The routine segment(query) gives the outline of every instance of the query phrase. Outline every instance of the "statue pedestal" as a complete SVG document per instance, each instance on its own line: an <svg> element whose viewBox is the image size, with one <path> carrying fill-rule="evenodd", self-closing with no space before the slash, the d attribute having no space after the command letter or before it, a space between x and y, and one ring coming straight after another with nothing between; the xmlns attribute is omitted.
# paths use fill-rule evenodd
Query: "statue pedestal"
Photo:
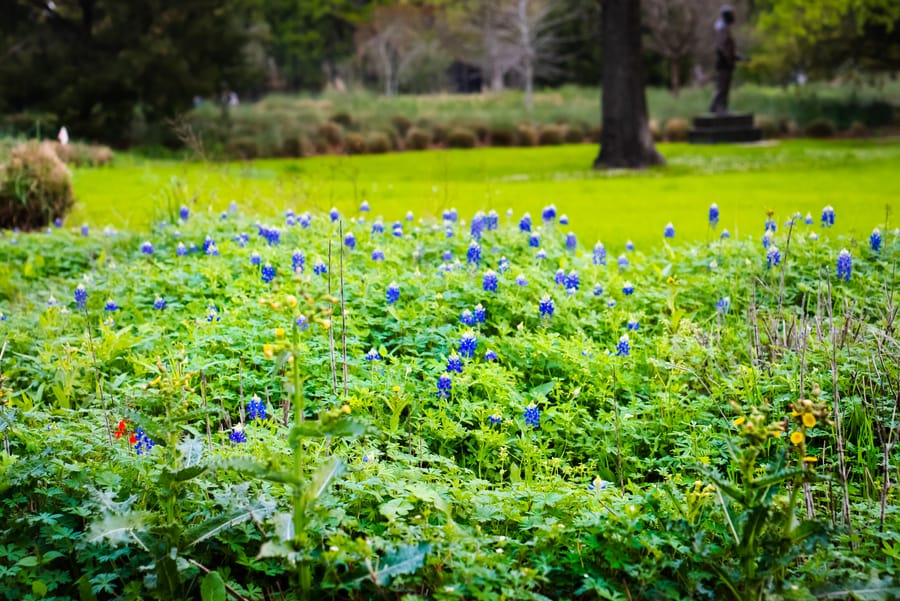
<svg viewBox="0 0 900 601"><path fill-rule="evenodd" d="M761 129L754 127L754 118L752 114L729 113L720 115L710 114L698 116L693 119L693 127L688 134L689 143L702 144L729 143L743 143L756 142L762 140L762 133Z"/></svg>

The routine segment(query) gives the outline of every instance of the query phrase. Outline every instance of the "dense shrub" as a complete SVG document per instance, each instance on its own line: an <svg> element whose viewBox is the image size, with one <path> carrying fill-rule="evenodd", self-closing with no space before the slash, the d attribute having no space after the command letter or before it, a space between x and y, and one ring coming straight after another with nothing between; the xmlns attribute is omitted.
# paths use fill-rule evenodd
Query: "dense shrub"
<svg viewBox="0 0 900 601"><path fill-rule="evenodd" d="M56 153L63 162L69 165L80 166L99 166L109 164L113 158L113 152L109 147L102 145L95 145L79 143L71 143L64 145L58 142L51 142Z"/></svg>
<svg viewBox="0 0 900 601"><path fill-rule="evenodd" d="M435 144L445 144L449 132L447 127L440 125L436 125L432 127L432 139Z"/></svg>
<svg viewBox="0 0 900 601"><path fill-rule="evenodd" d="M343 134L341 127L333 122L319 124L316 131L317 137L317 147L320 142L325 144L327 146L336 147L341 146Z"/></svg>
<svg viewBox="0 0 900 601"><path fill-rule="evenodd" d="M516 128L515 146L536 146L538 142L538 133L536 128L528 124L521 124Z"/></svg>
<svg viewBox="0 0 900 601"><path fill-rule="evenodd" d="M566 130L564 141L569 144L578 144L584 142L585 138L585 128L581 125L577 124L573 124Z"/></svg>
<svg viewBox="0 0 900 601"><path fill-rule="evenodd" d="M598 125L591 128L589 134L589 138L591 142L599 144L602 138L602 126Z"/></svg>
<svg viewBox="0 0 900 601"><path fill-rule="evenodd" d="M648 123L651 134L655 142L663 141L663 134L660 128L659 122L655 119L650 119Z"/></svg>
<svg viewBox="0 0 900 601"><path fill-rule="evenodd" d="M431 141L431 135L427 130L416 127L412 127L407 133L405 141L405 147L410 150L424 150L428 148Z"/></svg>
<svg viewBox="0 0 900 601"><path fill-rule="evenodd" d="M391 122L396 131L401 137L405 137L413 124L411 120L403 115L398 115L391 118Z"/></svg>
<svg viewBox="0 0 900 601"><path fill-rule="evenodd" d="M490 145L494 146L503 147L511 146L514 144L516 137L516 133L514 128L510 126L499 125L492 127L489 131L488 136Z"/></svg>
<svg viewBox="0 0 900 601"><path fill-rule="evenodd" d="M559 145L564 142L567 129L566 125L546 125L542 127L541 126L538 138L538 144L543 146L550 145Z"/></svg>
<svg viewBox="0 0 900 601"><path fill-rule="evenodd" d="M766 115L756 115L754 119L754 125L761 130L764 138L767 139L777 138L781 132L779 125L774 119Z"/></svg>
<svg viewBox="0 0 900 601"><path fill-rule="evenodd" d="M307 136L303 133L296 133L285 136L282 148L282 156L298 158L308 156L314 152L314 148Z"/></svg>
<svg viewBox="0 0 900 601"><path fill-rule="evenodd" d="M225 151L228 157L243 160L249 160L259 158L261 156L260 148L257 139L252 136L240 136L228 140L225 146Z"/></svg>
<svg viewBox="0 0 900 601"><path fill-rule="evenodd" d="M687 140L690 125L686 119L676 117L668 120L665 125L665 138L671 142L683 142Z"/></svg>
<svg viewBox="0 0 900 601"><path fill-rule="evenodd" d="M367 152L375 154L380 154L388 152L393 148L389 137L384 132L370 132L366 138L366 148Z"/></svg>
<svg viewBox="0 0 900 601"><path fill-rule="evenodd" d="M814 138L827 138L833 136L835 132L835 128L834 124L830 119L820 118L809 122L804 128L805 135Z"/></svg>
<svg viewBox="0 0 900 601"><path fill-rule="evenodd" d="M863 138L868 137L870 132L866 126L862 122L858 121L854 121L849 127L846 131L846 135L850 137L857 138Z"/></svg>
<svg viewBox="0 0 900 601"><path fill-rule="evenodd" d="M31 141L13 148L6 163L0 166L0 228L34 229L44 227L58 218L63 218L74 204L74 198L70 172L56 153L52 144Z"/></svg>
<svg viewBox="0 0 900 601"><path fill-rule="evenodd" d="M352 129L354 126L354 122L351 115L346 112L339 112L332 115L329 119L330 122L340 125L344 129Z"/></svg>
<svg viewBox="0 0 900 601"><path fill-rule="evenodd" d="M471 148L475 147L477 141L476 134L469 129L461 128L455 128L450 131L447 137L446 144L448 148Z"/></svg>
<svg viewBox="0 0 900 601"><path fill-rule="evenodd" d="M344 138L344 149L347 154L352 155L356 155L365 153L367 149L367 140L363 135L355 132L350 132Z"/></svg>

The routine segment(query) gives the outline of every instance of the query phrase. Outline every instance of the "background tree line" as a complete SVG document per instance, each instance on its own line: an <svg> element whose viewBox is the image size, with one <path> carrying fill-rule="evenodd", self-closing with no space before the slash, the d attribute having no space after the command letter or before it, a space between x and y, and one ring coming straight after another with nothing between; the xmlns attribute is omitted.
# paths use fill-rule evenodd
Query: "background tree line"
<svg viewBox="0 0 900 601"><path fill-rule="evenodd" d="M565 84L598 85L602 69L600 1L588 0L146 0L137 3L106 0L0 0L0 111L9 123L47 113L47 123L66 123L75 135L124 145L141 137L141 131L189 109L196 98L217 101L230 91L242 98L256 98L270 91L315 92L324 88L363 85L391 94L518 87L526 90L526 103L533 88ZM752 53L743 77L766 83L786 83L801 73L811 77L894 73L900 65L900 4L891 0L741 0L734 2L743 23L741 45ZM641 60L648 83L678 89L711 67L710 39L720 0L643 0L641 34L644 39Z"/></svg>

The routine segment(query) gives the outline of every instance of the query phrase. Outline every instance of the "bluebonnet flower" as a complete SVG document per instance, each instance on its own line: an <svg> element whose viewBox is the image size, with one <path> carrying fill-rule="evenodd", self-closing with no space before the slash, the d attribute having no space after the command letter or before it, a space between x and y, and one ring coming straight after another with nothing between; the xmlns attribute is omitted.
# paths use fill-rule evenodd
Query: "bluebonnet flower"
<svg viewBox="0 0 900 601"><path fill-rule="evenodd" d="M0 321L7 321L7 316L1 312L0 313Z"/></svg>
<svg viewBox="0 0 900 601"><path fill-rule="evenodd" d="M264 401L259 396L254 394L248 402L246 408L247 418L249 421L258 420L265 420L267 416L267 409Z"/></svg>
<svg viewBox="0 0 900 601"><path fill-rule="evenodd" d="M155 446L155 442L146 435L142 428L138 427L135 431L130 440L130 441L134 446L135 451L137 455L141 455L150 451Z"/></svg>
<svg viewBox="0 0 900 601"><path fill-rule="evenodd" d="M670 222L665 226L664 231L664 238L674 238L675 234L675 232L674 225Z"/></svg>
<svg viewBox="0 0 900 601"><path fill-rule="evenodd" d="M817 241L818 239L818 234L814 231L813 231L809 233L809 239L813 241Z"/></svg>
<svg viewBox="0 0 900 601"><path fill-rule="evenodd" d="M488 270L483 277L483 289L488 292L496 292L498 287L498 280L497 273L492 270Z"/></svg>
<svg viewBox="0 0 900 601"><path fill-rule="evenodd" d="M249 236L245 233L241 233L234 236L233 240L239 247L243 248L247 244L249 240Z"/></svg>
<svg viewBox="0 0 900 601"><path fill-rule="evenodd" d="M148 255L152 255L154 251L153 244L149 241L145 241L141 246L140 250L144 254Z"/></svg>
<svg viewBox="0 0 900 601"><path fill-rule="evenodd" d="M48 307L55 307L59 305L59 301L51 294L48 299L47 304Z"/></svg>
<svg viewBox="0 0 900 601"><path fill-rule="evenodd" d="M352 232L348 232L345 236L344 242L347 247L351 249L354 249L356 245L356 240L354 235Z"/></svg>
<svg viewBox="0 0 900 601"><path fill-rule="evenodd" d="M61 228L63 224L63 220L62 219L57 217L58 218L54 219L54 226L57 228Z"/></svg>
<svg viewBox="0 0 900 601"><path fill-rule="evenodd" d="M716 308L719 313L724 314L728 312L730 308L730 297L726 296L720 299L716 304Z"/></svg>
<svg viewBox="0 0 900 601"><path fill-rule="evenodd" d="M292 254L291 260L292 264L292 271L295 273L303 273L305 269L305 255L300 249L295 249ZM257 258L259 256L254 253ZM251 263L253 259L253 255L251 261Z"/></svg>
<svg viewBox="0 0 900 601"><path fill-rule="evenodd" d="M526 409L523 416L524 416L526 426L530 426L534 428L540 428L540 411L534 402L530 402Z"/></svg>
<svg viewBox="0 0 900 601"><path fill-rule="evenodd" d="M530 234L529 241L529 247L538 248L540 245L540 236L537 232Z"/></svg>
<svg viewBox="0 0 900 601"><path fill-rule="evenodd" d="M554 278L554 283L561 286L565 285L566 277L564 269L561 268L556 271Z"/></svg>
<svg viewBox="0 0 900 601"><path fill-rule="evenodd" d="M156 295L153 305L155 310L162 310L166 308L166 302L164 298L158 295Z"/></svg>
<svg viewBox="0 0 900 601"><path fill-rule="evenodd" d="M458 222L458 212L456 208L452 208L443 212L442 217L445 221L454 222Z"/></svg>
<svg viewBox="0 0 900 601"><path fill-rule="evenodd" d="M469 358L473 357L477 346L477 340L474 333L470 331L463 333L460 344L459 354L463 357Z"/></svg>
<svg viewBox="0 0 900 601"><path fill-rule="evenodd" d="M852 266L852 260L849 251L846 249L842 249L839 254L837 261L837 273L838 279L842 279L847 282L849 282L851 278Z"/></svg>
<svg viewBox="0 0 900 601"><path fill-rule="evenodd" d="M489 416L489 421L491 425L499 425L503 422L502 417L499 413L500 412L495 412L495 413Z"/></svg>
<svg viewBox="0 0 900 601"><path fill-rule="evenodd" d="M578 290L580 287L580 278L575 270L571 270L566 276L564 281L564 285L567 290L572 289Z"/></svg>
<svg viewBox="0 0 900 601"><path fill-rule="evenodd" d="M821 219L822 227L832 227L835 222L835 215L833 207L832 208L830 205L823 208Z"/></svg>
<svg viewBox="0 0 900 601"><path fill-rule="evenodd" d="M248 443L247 438L245 433L243 430L243 426L239 423L234 426L229 436L229 440L233 443L238 444Z"/></svg>
<svg viewBox="0 0 900 601"><path fill-rule="evenodd" d="M359 210L361 212L369 212L370 210L370 206L368 201L367 200L363 200L360 205Z"/></svg>
<svg viewBox="0 0 900 601"><path fill-rule="evenodd" d="M321 259L317 259L313 267L314 274L318 275L322 275L326 274L328 270L326 265Z"/></svg>
<svg viewBox="0 0 900 601"><path fill-rule="evenodd" d="M411 222L414 220L414 216L413 212L410 210L406 212L405 218L407 222Z"/></svg>
<svg viewBox="0 0 900 601"><path fill-rule="evenodd" d="M382 221L378 220L373 223L371 231L372 234L383 234L384 230L384 226Z"/></svg>
<svg viewBox="0 0 900 601"><path fill-rule="evenodd" d="M474 315L472 311L468 309L462 311L460 318L461 323L468 326L472 326L476 323Z"/></svg>
<svg viewBox="0 0 900 601"><path fill-rule="evenodd" d="M777 232L777 225L774 220L770 215L766 220L764 226L764 232Z"/></svg>
<svg viewBox="0 0 900 601"><path fill-rule="evenodd" d="M486 312L484 307L479 303L474 307L473 314L475 323L484 323L486 320Z"/></svg>
<svg viewBox="0 0 900 601"><path fill-rule="evenodd" d="M208 250L210 246L215 244L214 240L210 236L206 236L202 245L202 247L205 254Z"/></svg>
<svg viewBox="0 0 900 601"><path fill-rule="evenodd" d="M190 212L188 207L184 205L182 205L179 210L179 216L182 221L187 221L189 217Z"/></svg>
<svg viewBox="0 0 900 601"><path fill-rule="evenodd" d="M873 252L879 252L882 244L882 237L879 229L875 228L872 232L869 239L870 247Z"/></svg>
<svg viewBox="0 0 900 601"><path fill-rule="evenodd" d="M598 476L592 482L588 487L588 490L593 491L606 489L609 484Z"/></svg>
<svg viewBox="0 0 900 601"><path fill-rule="evenodd" d="M264 283L270 283L274 279L276 274L275 269L271 264L267 263L262 268L261 273L261 277Z"/></svg>
<svg viewBox="0 0 900 601"><path fill-rule="evenodd" d="M566 237L566 241L565 244L567 249L571 251L575 250L577 246L577 239L575 233L569 232Z"/></svg>
<svg viewBox="0 0 900 601"><path fill-rule="evenodd" d="M502 273L508 271L510 267L510 263L508 259L504 256L502 256L498 264L498 270Z"/></svg>
<svg viewBox="0 0 900 601"><path fill-rule="evenodd" d="M449 398L452 390L452 381L451 376L447 373L442 373L438 379L437 386L437 396L440 398Z"/></svg>
<svg viewBox="0 0 900 601"><path fill-rule="evenodd" d="M708 213L708 219L710 226L714 229L716 228L719 221L719 215L720 217L719 209L716 203L710 205Z"/></svg>
<svg viewBox="0 0 900 601"><path fill-rule="evenodd" d="M488 213L485 220L485 223L488 231L493 231L498 229L499 225L499 217L496 211L492 209Z"/></svg>
<svg viewBox="0 0 900 601"><path fill-rule="evenodd" d="M471 221L470 228L470 233L471 237L477 240L480 240L482 232L485 227L485 220L483 212L479 211L473 217Z"/></svg>
<svg viewBox="0 0 900 601"><path fill-rule="evenodd" d="M544 249L540 249L536 252L535 257L539 260L541 260L546 259L547 255Z"/></svg>
<svg viewBox="0 0 900 601"><path fill-rule="evenodd" d="M221 255L215 243L212 243L207 246L206 251L206 255L209 256L217 256Z"/></svg>
<svg viewBox="0 0 900 601"><path fill-rule="evenodd" d="M83 224L81 227L80 231L82 236L85 237L89 236L89 227L87 224Z"/></svg>
<svg viewBox="0 0 900 601"><path fill-rule="evenodd" d="M85 287L83 284L79 284L75 289L74 294L74 298L77 308L82 309L86 308L87 296L87 292Z"/></svg>
<svg viewBox="0 0 900 601"><path fill-rule="evenodd" d="M371 348L364 357L365 360L370 362L382 360L382 357L379 352L375 349Z"/></svg>
<svg viewBox="0 0 900 601"><path fill-rule="evenodd" d="M764 249L768 249L772 243L772 230L767 230L764 234L762 238L762 244Z"/></svg>
<svg viewBox="0 0 900 601"><path fill-rule="evenodd" d="M498 356L496 352L492 350L487 350L485 353L484 357L485 361L489 361L489 362L497 360Z"/></svg>
<svg viewBox="0 0 900 601"><path fill-rule="evenodd" d="M448 238L452 238L454 235L454 230L452 226L448 225L447 225L445 229L445 237Z"/></svg>
<svg viewBox="0 0 900 601"><path fill-rule="evenodd" d="M599 296L603 294L604 290L603 286L599 284L595 284L593 288L592 292L594 296Z"/></svg>
<svg viewBox="0 0 900 601"><path fill-rule="evenodd" d="M559 218L559 224L564 225L569 225L569 219L567 215L566 214L562 214Z"/></svg>
<svg viewBox="0 0 900 601"><path fill-rule="evenodd" d="M808 212L805 217L803 222L807 225L811 225L815 222L811 214L811 212Z"/></svg>
<svg viewBox="0 0 900 601"><path fill-rule="evenodd" d="M616 350L616 356L630 356L630 343L628 334L626 333L621 336L617 345Z"/></svg>
<svg viewBox="0 0 900 601"><path fill-rule="evenodd" d="M481 248L477 241L473 240L470 244L467 251L467 262L470 264L478 264L481 258Z"/></svg>
<svg viewBox="0 0 900 601"><path fill-rule="evenodd" d="M397 238L402 238L404 233L403 231L403 227L401 222L397 222L393 225L392 232L393 236Z"/></svg>
<svg viewBox="0 0 900 601"><path fill-rule="evenodd" d="M306 316L301 314L297 317L295 321L295 325L298 329L303 330L308 329L309 325L308 320Z"/></svg>
<svg viewBox="0 0 900 601"><path fill-rule="evenodd" d="M554 302L550 296L545 294L542 298L539 304L539 310L541 318L549 318L554 314L555 308Z"/></svg>
<svg viewBox="0 0 900 601"><path fill-rule="evenodd" d="M526 286L528 282L524 275L520 274L515 278L515 283L520 286Z"/></svg>
<svg viewBox="0 0 900 601"><path fill-rule="evenodd" d="M630 281L626 281L623 285L622 291L626 296L631 295L633 294L634 290L634 286Z"/></svg>
<svg viewBox="0 0 900 601"><path fill-rule="evenodd" d="M542 217L543 221L548 223L555 221L557 213L555 205L551 204L545 207L542 211Z"/></svg>
<svg viewBox="0 0 900 601"><path fill-rule="evenodd" d="M250 263L253 265L260 265L261 263L261 258L260 254L256 251L252 251L250 258Z"/></svg>
<svg viewBox="0 0 900 601"><path fill-rule="evenodd" d="M104 305L104 310L110 312L114 312L120 309L115 301L109 298Z"/></svg>
<svg viewBox="0 0 900 601"><path fill-rule="evenodd" d="M776 246L772 245L769 249L766 256L768 268L779 265L781 258L781 254L779 250Z"/></svg>
<svg viewBox="0 0 900 601"><path fill-rule="evenodd" d="M388 304L394 304L399 299L400 291L398 284L396 282L392 282L387 288L386 293L386 300Z"/></svg>
<svg viewBox="0 0 900 601"><path fill-rule="evenodd" d="M214 304L210 304L207 309L207 322L217 322L221 321L221 317L218 314L217 308Z"/></svg>
<svg viewBox="0 0 900 601"><path fill-rule="evenodd" d="M616 302L614 299L610 298L607 302L607 307L609 308L613 308L616 306Z"/></svg>
<svg viewBox="0 0 900 601"><path fill-rule="evenodd" d="M285 212L285 216L288 217L295 217L295 211L292 209L287 209Z"/></svg>
<svg viewBox="0 0 900 601"><path fill-rule="evenodd" d="M340 218L340 214L336 207L333 207L329 212L329 217L332 222L336 222Z"/></svg>
<svg viewBox="0 0 900 601"><path fill-rule="evenodd" d="M729 239L730 237L730 232L726 229L724 229L720 235L720 239Z"/></svg>
<svg viewBox="0 0 900 601"><path fill-rule="evenodd" d="M187 248L186 247L183 242L179 242L179 243L176 248L176 255L179 256L186 256L188 252Z"/></svg>
<svg viewBox="0 0 900 601"><path fill-rule="evenodd" d="M311 215L309 212L305 212L298 217L298 222L301 226L301 227L305 229L309 227L311 222Z"/></svg>
<svg viewBox="0 0 900 601"><path fill-rule="evenodd" d="M519 222L519 230L522 232L531 232L532 226L532 220L530 214L526 212L521 218Z"/></svg>
<svg viewBox="0 0 900 601"><path fill-rule="evenodd" d="M462 363L460 356L454 353L455 354L451 354L448 360L446 368L446 372L453 372L462 373L463 368Z"/></svg>
<svg viewBox="0 0 900 601"><path fill-rule="evenodd" d="M629 239L626 243L625 247L626 251L631 252L635 250L635 247L634 243L630 240Z"/></svg>
<svg viewBox="0 0 900 601"><path fill-rule="evenodd" d="M230 201L229 205L227 210L229 214L236 214L238 211L238 205L236 201Z"/></svg>
<svg viewBox="0 0 900 601"><path fill-rule="evenodd" d="M629 319L627 323L627 330L633 331L637 331L639 328L639 323L637 320L633 319Z"/></svg>
<svg viewBox="0 0 900 601"><path fill-rule="evenodd" d="M374 249L371 254L371 258L373 261L377 261L381 260L382 262L385 258L385 255L381 249Z"/></svg>
<svg viewBox="0 0 900 601"><path fill-rule="evenodd" d="M594 265L606 265L607 252L603 243L598 241L593 248L592 259Z"/></svg>
<svg viewBox="0 0 900 601"><path fill-rule="evenodd" d="M617 260L617 264L620 269L626 269L629 265L629 261L627 257L623 254L619 256Z"/></svg>
<svg viewBox="0 0 900 601"><path fill-rule="evenodd" d="M713 271L717 270L718 266L718 262L714 259L712 259L708 265L708 270Z"/></svg>
<svg viewBox="0 0 900 601"><path fill-rule="evenodd" d="M296 223L296 219L294 215L290 214L286 216L285 221L285 225L289 227L293 227Z"/></svg>
<svg viewBox="0 0 900 601"><path fill-rule="evenodd" d="M443 257L443 261L448 262L452 260L453 258L453 254L451 250L445 250L442 256Z"/></svg>

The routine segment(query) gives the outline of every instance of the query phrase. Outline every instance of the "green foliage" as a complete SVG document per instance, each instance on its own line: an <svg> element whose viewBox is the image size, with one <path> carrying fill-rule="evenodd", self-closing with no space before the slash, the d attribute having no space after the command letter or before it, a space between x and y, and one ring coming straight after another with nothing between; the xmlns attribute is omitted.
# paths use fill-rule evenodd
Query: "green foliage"
<svg viewBox="0 0 900 601"><path fill-rule="evenodd" d="M446 142L446 146L449 148L474 148L477 142L476 135L470 130L463 128L453 128L448 134Z"/></svg>

